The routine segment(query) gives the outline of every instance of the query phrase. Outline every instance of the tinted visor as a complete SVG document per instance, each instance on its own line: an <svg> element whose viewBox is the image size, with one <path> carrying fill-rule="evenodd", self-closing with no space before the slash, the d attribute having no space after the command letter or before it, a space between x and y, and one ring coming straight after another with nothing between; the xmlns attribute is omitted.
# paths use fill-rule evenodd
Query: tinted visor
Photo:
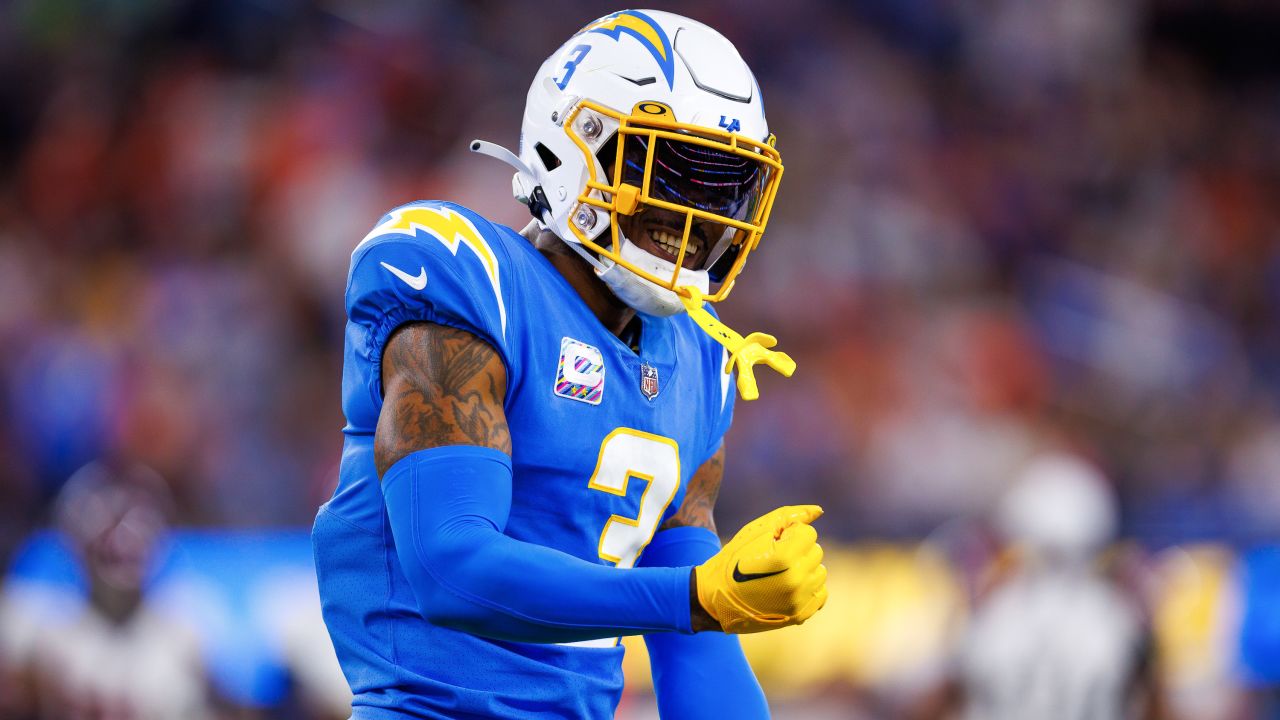
<svg viewBox="0 0 1280 720"><path fill-rule="evenodd" d="M660 137L654 140L653 164L649 195L655 199L701 210L736 220L751 222L762 195L770 168L762 162L746 155L731 153L696 144ZM642 188L651 137L639 135L626 138L624 143L623 182Z"/></svg>

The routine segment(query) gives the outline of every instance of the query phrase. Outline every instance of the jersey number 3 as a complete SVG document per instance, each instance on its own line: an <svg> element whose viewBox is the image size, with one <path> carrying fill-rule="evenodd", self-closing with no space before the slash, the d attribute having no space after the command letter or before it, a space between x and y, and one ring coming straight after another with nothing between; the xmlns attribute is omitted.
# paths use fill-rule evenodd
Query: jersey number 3
<svg viewBox="0 0 1280 720"><path fill-rule="evenodd" d="M667 508L675 497L680 481L680 463L678 446L672 439L627 428L618 428L607 435L601 445L596 467L588 483L588 488L626 497L629 481L634 478L647 483L640 500L637 518L631 518L613 514L607 521L601 534L598 549L599 556L621 568L633 567L641 552L651 540Z"/></svg>

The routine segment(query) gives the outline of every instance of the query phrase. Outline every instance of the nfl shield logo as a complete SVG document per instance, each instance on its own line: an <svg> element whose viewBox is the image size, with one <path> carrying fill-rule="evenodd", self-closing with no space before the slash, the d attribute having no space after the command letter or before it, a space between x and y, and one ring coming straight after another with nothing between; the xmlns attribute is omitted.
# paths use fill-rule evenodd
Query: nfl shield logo
<svg viewBox="0 0 1280 720"><path fill-rule="evenodd" d="M640 368L641 376L640 388L642 392L648 400L652 400L659 394L659 380L657 368L647 363L643 363Z"/></svg>

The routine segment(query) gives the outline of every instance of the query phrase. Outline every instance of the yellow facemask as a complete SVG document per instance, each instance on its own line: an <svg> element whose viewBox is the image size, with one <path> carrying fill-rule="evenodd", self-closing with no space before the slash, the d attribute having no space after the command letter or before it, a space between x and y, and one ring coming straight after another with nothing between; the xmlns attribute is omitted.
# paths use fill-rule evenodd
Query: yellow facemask
<svg viewBox="0 0 1280 720"><path fill-rule="evenodd" d="M722 130L676 122L670 108L660 102L639 102L628 116L587 100L576 105L562 122L568 136L583 153L589 176L578 202L610 213L609 244L598 243L578 222L570 221L570 228L583 246L655 284L678 293L679 270L684 260L695 223L711 223L733 233L720 258L733 258L712 278L716 285L705 299L715 303L727 297L750 252L754 250L765 230L783 169L772 135L765 144ZM630 216L649 207L684 215L684 225L674 272L666 278L634 265L620 255L619 216ZM704 204L665 183L663 153L675 148L739 160L736 171L747 178L745 187L731 187L738 195L703 192ZM596 154L616 124L617 145L606 177L598 176ZM697 190L696 179L687 188Z"/></svg>

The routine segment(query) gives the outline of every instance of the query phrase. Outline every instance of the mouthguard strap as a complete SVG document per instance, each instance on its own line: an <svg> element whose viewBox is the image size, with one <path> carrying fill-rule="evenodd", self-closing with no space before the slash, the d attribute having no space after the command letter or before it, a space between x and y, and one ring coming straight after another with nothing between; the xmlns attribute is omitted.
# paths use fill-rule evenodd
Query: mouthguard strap
<svg viewBox="0 0 1280 720"><path fill-rule="evenodd" d="M729 360L723 372L730 373L735 367L738 371L737 386L740 395L745 402L759 398L758 386L754 374L754 365L764 363L785 377L791 377L797 367L795 361L784 352L769 350L777 344L776 337L760 332L754 332L745 337L730 328L705 309L702 291L690 286L680 286L677 292L689 315L701 329L726 348L729 353Z"/></svg>

